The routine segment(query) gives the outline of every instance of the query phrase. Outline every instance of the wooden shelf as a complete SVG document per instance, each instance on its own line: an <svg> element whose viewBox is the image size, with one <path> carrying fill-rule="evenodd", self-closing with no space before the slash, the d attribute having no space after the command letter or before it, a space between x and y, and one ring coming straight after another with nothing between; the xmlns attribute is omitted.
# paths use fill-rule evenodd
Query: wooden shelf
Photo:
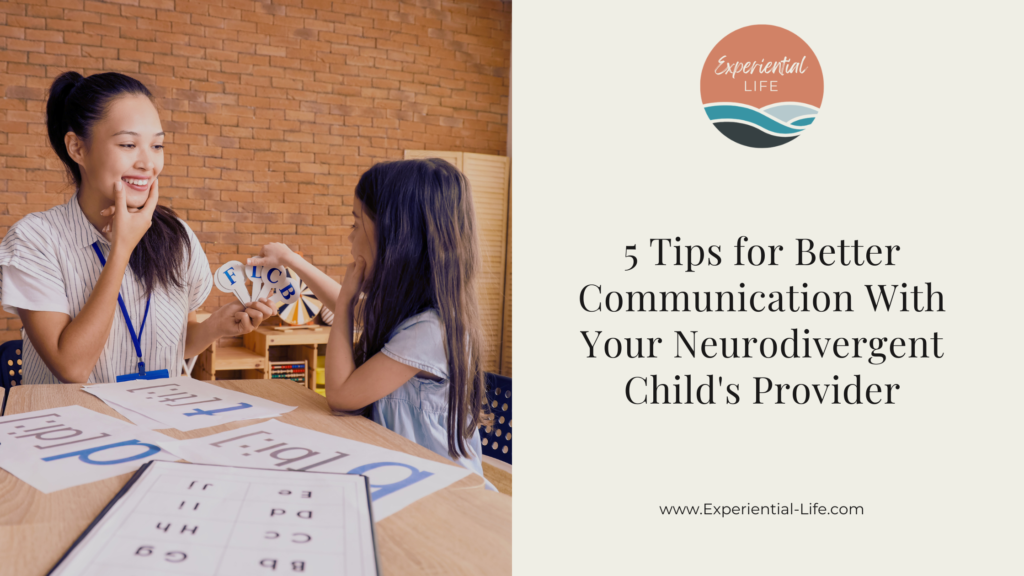
<svg viewBox="0 0 1024 576"><path fill-rule="evenodd" d="M324 326L324 330L317 331L303 330L289 331L285 332L276 330L272 327L265 327L261 326L254 331L243 336L246 347L255 350L262 350L271 346L296 345L326 345L330 335L330 327Z"/></svg>
<svg viewBox="0 0 1024 576"><path fill-rule="evenodd" d="M317 365L317 356L321 348L326 346L330 335L330 327L325 326L320 331L303 330L283 331L276 330L272 327L262 327L242 337L246 348L263 353L266 360L265 378L270 378L270 361L304 361L307 367ZM312 390L316 389L315 373L307 368L305 382L301 383Z"/></svg>
<svg viewBox="0 0 1024 576"><path fill-rule="evenodd" d="M225 347L217 349L216 370L234 370L261 369L265 366L266 362L265 356L243 347Z"/></svg>
<svg viewBox="0 0 1024 576"><path fill-rule="evenodd" d="M200 380L217 380L217 371L241 371L244 378L253 379L265 378L267 362L265 355L244 347L219 346L215 342L200 354L192 373L193 377Z"/></svg>
<svg viewBox="0 0 1024 576"><path fill-rule="evenodd" d="M325 326L319 331L305 330L280 331L268 326L243 336L243 347L220 347L215 343L201 353L193 371L193 377L200 380L217 380L217 371L240 371L243 379L271 379L271 362L287 362L304 363L307 367L305 374L305 381L299 383L311 389L316 390L316 374L315 369L318 355L326 345L330 335L330 327Z"/></svg>

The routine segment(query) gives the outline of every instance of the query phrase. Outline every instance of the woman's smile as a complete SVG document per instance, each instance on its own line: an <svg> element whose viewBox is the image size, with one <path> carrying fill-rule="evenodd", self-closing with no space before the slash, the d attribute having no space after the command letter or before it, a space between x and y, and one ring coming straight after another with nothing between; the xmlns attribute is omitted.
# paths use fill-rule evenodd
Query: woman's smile
<svg viewBox="0 0 1024 576"><path fill-rule="evenodd" d="M122 181L126 183L129 189L139 192L145 192L149 189L151 178L147 177L126 176L121 178Z"/></svg>

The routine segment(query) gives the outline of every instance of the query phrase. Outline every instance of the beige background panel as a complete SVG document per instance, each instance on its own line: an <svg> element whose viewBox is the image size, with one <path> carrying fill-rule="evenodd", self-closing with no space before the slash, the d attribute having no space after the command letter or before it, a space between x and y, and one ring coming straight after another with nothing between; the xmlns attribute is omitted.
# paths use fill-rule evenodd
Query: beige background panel
<svg viewBox="0 0 1024 576"><path fill-rule="evenodd" d="M925 10L920 4L718 3L647 2L640 4L566 2L517 4L515 13L516 125L515 203L517 427L515 537L517 573L672 574L1007 574L1019 571L1021 458L1020 313L1015 292L1022 279L1019 267L1021 121L1012 97L1024 88L1015 67L1021 48L1018 4L982 2L957 11ZM701 108L700 68L722 36L756 22L783 26L811 45L824 69L825 92L820 116L805 134L778 149L744 148L719 134ZM673 331L697 331L702 336L784 338L793 327L820 337L942 336L943 360L889 360L876 367L862 359L740 360L674 358ZM793 313L587 313L579 305L580 290L589 283L613 290L738 291L741 282L749 289L851 290L855 313ZM755 375L791 383L850 382L857 373L866 381L901 384L896 406L752 405L749 390ZM699 382L710 374L744 386L743 402L734 406L632 406L624 398L628 378L657 374L661 383L689 373ZM893 267L795 267L796 238L902 246ZM657 506L775 504L863 505L864 516L662 516ZM863 285L905 283L942 290L946 313L872 313ZM603 331L604 337L662 337L666 341L655 359L587 359L581 331ZM722 245L723 265L695 269L653 265L650 238L680 238L681 245ZM733 243L743 234L756 244L784 246L777 267L733 267ZM634 244L641 264L628 273L624 246Z"/></svg>

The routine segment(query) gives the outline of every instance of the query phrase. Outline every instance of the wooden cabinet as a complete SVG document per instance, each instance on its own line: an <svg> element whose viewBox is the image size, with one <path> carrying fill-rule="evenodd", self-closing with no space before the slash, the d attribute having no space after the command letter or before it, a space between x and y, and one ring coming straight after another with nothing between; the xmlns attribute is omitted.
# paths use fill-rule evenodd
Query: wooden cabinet
<svg viewBox="0 0 1024 576"><path fill-rule="evenodd" d="M329 338L331 326L317 326L313 328L307 328L283 331L262 327L244 336L243 341L246 348L261 353L266 360L263 378L270 378L270 361L305 360L307 368L305 386L315 391L316 387L316 375L317 357L324 352Z"/></svg>
<svg viewBox="0 0 1024 576"><path fill-rule="evenodd" d="M267 361L264 355L243 347L219 346L216 342L200 354L192 371L192 377L199 380L217 380L217 372L241 372L241 375L228 375L225 379L243 378L248 379L264 378Z"/></svg>
<svg viewBox="0 0 1024 576"><path fill-rule="evenodd" d="M312 390L316 389L316 375L317 357L324 352L330 333L330 326L319 326L283 331L275 330L275 327L263 327L243 336L243 347L220 347L215 343L201 354L193 371L193 377L200 380L216 380L218 371L240 371L242 379L262 379L271 377L271 362L291 360L304 361L307 367L304 385ZM282 385L291 385L291 380L282 380Z"/></svg>

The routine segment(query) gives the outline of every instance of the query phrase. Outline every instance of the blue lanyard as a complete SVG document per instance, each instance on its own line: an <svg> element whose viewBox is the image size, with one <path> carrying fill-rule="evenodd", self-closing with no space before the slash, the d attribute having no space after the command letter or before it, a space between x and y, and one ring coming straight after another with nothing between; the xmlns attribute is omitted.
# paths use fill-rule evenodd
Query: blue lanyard
<svg viewBox="0 0 1024 576"><path fill-rule="evenodd" d="M146 374L145 367L142 357L140 338L146 322L150 305L151 296L148 296L143 320L138 335L135 332L125 305L120 293L118 293L118 302L128 329L137 355L139 360L138 365L139 375L145 377ZM106 261L99 248L98 242L93 242L92 247L101 263L101 267L105 265Z"/></svg>

